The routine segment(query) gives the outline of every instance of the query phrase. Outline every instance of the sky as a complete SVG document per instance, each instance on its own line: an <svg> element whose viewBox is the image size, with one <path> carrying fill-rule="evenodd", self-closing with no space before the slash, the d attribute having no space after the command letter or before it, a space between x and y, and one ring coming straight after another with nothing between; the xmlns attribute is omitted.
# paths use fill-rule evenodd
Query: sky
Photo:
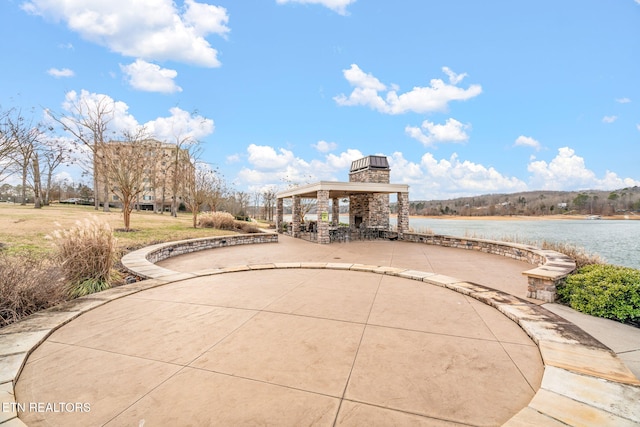
<svg viewBox="0 0 640 427"><path fill-rule="evenodd" d="M371 154L388 156L392 183L410 184L410 200L433 200L485 194L540 190L614 190L640 184L640 0L539 0L535 1L419 0L386 1L376 0L134 0L3 0L0 4L1 65L0 70L0 108L35 109L36 120L45 120L44 108L63 115L70 102L108 97L117 107L112 132L143 124L158 140L171 142L177 132L201 141L200 159L218 170L233 189L252 193L323 180L347 181L351 161ZM70 167L63 172L79 181L79 172Z"/></svg>

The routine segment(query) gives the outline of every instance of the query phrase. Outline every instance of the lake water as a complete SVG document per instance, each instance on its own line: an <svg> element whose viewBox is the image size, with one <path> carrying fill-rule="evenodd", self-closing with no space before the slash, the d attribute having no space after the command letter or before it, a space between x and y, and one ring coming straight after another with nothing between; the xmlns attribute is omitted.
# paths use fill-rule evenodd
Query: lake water
<svg viewBox="0 0 640 427"><path fill-rule="evenodd" d="M411 217L409 223L411 228L418 232L428 229L437 234L483 238L498 240L513 240L523 242L536 242L547 241L557 243L568 243L575 246L584 248L587 253L600 255L607 263L640 269L640 220L543 220L539 221L526 219L520 220L497 221L485 220L462 220L419 218ZM391 220L395 224L395 217Z"/></svg>
<svg viewBox="0 0 640 427"><path fill-rule="evenodd" d="M432 231L436 234L441 234L462 237L471 237L532 243L545 241L557 243L566 243L583 248L587 253L598 255L608 263L640 269L640 220L553 220L517 219L501 221L465 219L442 219L411 217L409 223L410 227L417 232ZM348 215L340 215L341 222L348 223ZM394 215L390 218L391 224L396 225L396 219ZM316 215L308 215L310 220L317 219Z"/></svg>

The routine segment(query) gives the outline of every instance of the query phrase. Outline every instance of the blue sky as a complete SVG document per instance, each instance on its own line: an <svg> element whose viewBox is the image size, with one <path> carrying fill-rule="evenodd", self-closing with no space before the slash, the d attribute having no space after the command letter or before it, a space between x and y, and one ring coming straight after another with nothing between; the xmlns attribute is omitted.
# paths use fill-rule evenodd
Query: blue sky
<svg viewBox="0 0 640 427"><path fill-rule="evenodd" d="M0 5L0 31L3 65L0 69L0 107L47 108L64 114L65 100L106 96L118 103L117 116L112 123L116 132L133 125L145 125L159 140L171 140L171 126L202 141L202 159L218 168L235 189L249 192L318 180L347 180L351 161L371 153L389 156L392 182L409 184L412 200L532 190L616 189L640 184L640 0L488 1L266 0L246 1L94 0L4 0Z"/></svg>

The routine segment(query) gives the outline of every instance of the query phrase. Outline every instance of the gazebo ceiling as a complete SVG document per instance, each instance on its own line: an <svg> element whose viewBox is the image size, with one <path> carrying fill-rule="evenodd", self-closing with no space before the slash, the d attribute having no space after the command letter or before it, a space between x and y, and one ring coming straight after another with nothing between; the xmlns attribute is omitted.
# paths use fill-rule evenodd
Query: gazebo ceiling
<svg viewBox="0 0 640 427"><path fill-rule="evenodd" d="M354 195L364 194L385 193L408 193L409 186L405 184L366 183L357 182L320 181L316 183L300 186L279 192L277 195L278 199L296 196L303 198L317 198L317 191L329 191L329 198L342 198Z"/></svg>

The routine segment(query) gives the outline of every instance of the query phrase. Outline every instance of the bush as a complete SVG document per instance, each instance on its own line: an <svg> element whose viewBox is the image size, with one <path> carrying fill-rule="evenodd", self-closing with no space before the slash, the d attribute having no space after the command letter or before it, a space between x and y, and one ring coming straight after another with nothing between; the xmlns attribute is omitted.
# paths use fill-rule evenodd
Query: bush
<svg viewBox="0 0 640 427"><path fill-rule="evenodd" d="M49 260L36 258L28 256L11 256L0 254L0 299L0 328L36 312L53 306L65 300L64 284L60 272Z"/></svg>
<svg viewBox="0 0 640 427"><path fill-rule="evenodd" d="M254 225L254 224L242 221L235 221L235 229L243 233L259 233L261 232L259 228Z"/></svg>
<svg viewBox="0 0 640 427"><path fill-rule="evenodd" d="M198 221L198 225L203 228L213 228L225 230L232 230L235 228L234 221L234 217L230 213L224 212L208 212L200 215Z"/></svg>
<svg viewBox="0 0 640 427"><path fill-rule="evenodd" d="M592 315L635 324L640 323L640 270L610 265L589 265L579 269L576 273L567 277L564 284L559 286L557 291L561 302L566 303L578 311Z"/></svg>
<svg viewBox="0 0 640 427"><path fill-rule="evenodd" d="M54 239L56 247L56 258L60 263L63 274L66 279L68 288L68 294L72 299L109 288L114 277L112 272L116 251L116 241L109 225L100 221L95 217L81 221L76 221L76 226L68 230L57 230L49 237Z"/></svg>

